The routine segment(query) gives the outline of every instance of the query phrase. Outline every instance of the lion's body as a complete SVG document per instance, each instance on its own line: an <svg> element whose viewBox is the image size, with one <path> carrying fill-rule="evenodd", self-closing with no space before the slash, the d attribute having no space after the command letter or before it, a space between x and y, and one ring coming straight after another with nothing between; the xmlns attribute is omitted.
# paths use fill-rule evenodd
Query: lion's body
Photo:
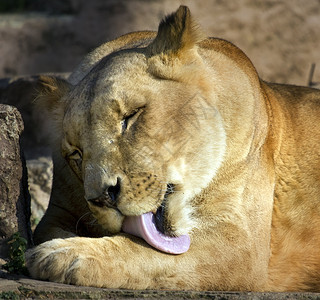
<svg viewBox="0 0 320 300"><path fill-rule="evenodd" d="M150 32L133 33L101 46L85 59L69 80L73 88L46 78L48 108L56 115L53 188L49 208L34 234L36 243L52 240L38 246L28 253L28 266L32 275L38 278L83 285L142 289L149 288L243 290L271 291L320 290L320 97L320 91L309 88L271 84L261 81L250 61L241 50L226 41L217 39L202 39L192 26L188 12L182 8L160 26L158 34ZM192 247L186 253L176 256L162 253L149 246L142 240L120 232L124 216L137 215L156 210L160 206L168 184L174 186L174 192L170 193L165 204L165 233L177 235L189 233ZM106 186L116 187L121 181L116 208L94 206L92 200L96 200ZM181 21L185 22L182 31L175 35L174 26Z"/></svg>

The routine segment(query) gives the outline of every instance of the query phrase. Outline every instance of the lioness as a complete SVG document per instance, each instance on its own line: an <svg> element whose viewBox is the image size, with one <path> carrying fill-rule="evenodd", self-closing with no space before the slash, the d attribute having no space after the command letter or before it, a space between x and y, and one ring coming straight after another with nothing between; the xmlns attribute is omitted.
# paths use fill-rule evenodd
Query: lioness
<svg viewBox="0 0 320 300"><path fill-rule="evenodd" d="M320 291L320 91L310 88L266 83L260 79L253 65L242 51L230 43L221 39L205 38L192 19L187 7L182 6L160 23L158 32L141 32L128 34L101 46L88 56L67 82L49 77L42 77L43 90L39 98L54 119L53 136L54 178L50 203L47 211L34 233L34 241L39 245L27 252L27 265L32 277L71 284L112 288L283 291Z"/></svg>

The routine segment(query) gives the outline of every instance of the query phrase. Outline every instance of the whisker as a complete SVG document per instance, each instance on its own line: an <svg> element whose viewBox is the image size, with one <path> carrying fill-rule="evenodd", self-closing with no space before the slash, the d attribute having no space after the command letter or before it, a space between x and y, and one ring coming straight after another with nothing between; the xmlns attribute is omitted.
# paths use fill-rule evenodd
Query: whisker
<svg viewBox="0 0 320 300"><path fill-rule="evenodd" d="M77 235L78 226L81 220L82 219L86 216L91 214L91 212L88 212L84 214L77 220L75 231Z"/></svg>

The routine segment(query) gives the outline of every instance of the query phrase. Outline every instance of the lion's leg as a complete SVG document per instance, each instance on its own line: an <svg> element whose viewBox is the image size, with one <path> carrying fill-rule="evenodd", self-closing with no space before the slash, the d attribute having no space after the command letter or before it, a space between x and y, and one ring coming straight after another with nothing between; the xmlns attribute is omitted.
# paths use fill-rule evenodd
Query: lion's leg
<svg viewBox="0 0 320 300"><path fill-rule="evenodd" d="M192 278L193 268L193 264L192 260L187 264L183 264L180 257L159 252L149 247L141 240L120 235L115 237L93 238L86 238L78 237L66 239L56 239L44 243L28 251L26 255L27 265L32 277L40 279L85 286L92 286L114 288L132 288L136 289L157 288L177 288L180 281L184 282L184 287L191 286L186 274L189 272Z"/></svg>
<svg viewBox="0 0 320 300"><path fill-rule="evenodd" d="M263 271L256 269L254 257L251 257L251 251L240 232L239 240L235 234L235 240L230 240L230 236L216 235L216 241L206 239L207 234L194 237L189 251L181 255L171 255L160 252L147 245L143 240L123 234L112 237L94 238L85 238L79 237L64 239L56 239L44 243L28 251L26 255L28 268L32 277L40 279L78 285L114 288L155 289L165 288L174 289L188 289L201 290L206 289L235 290L254 290L261 289L264 281Z"/></svg>

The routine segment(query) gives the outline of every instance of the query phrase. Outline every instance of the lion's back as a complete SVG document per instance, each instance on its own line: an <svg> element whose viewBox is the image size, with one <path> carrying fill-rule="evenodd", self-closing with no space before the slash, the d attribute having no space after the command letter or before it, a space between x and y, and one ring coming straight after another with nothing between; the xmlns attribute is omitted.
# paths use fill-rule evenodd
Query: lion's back
<svg viewBox="0 0 320 300"><path fill-rule="evenodd" d="M301 283L300 289L309 289L314 282L318 280L319 260L320 250L315 246L320 244L320 208L319 204L320 184L320 121L320 90L306 87L268 83L262 83L266 93L267 105L271 107L269 118L270 122L269 143L270 150L273 160L275 179L273 226L271 244L272 252L278 254L272 256L269 267L270 285L276 286L281 290L288 289L288 286L297 286ZM299 260L308 252L308 259L315 262L308 270L299 266ZM285 283L288 274L297 274ZM283 256L291 258L283 261ZM296 278L301 278L296 282Z"/></svg>

